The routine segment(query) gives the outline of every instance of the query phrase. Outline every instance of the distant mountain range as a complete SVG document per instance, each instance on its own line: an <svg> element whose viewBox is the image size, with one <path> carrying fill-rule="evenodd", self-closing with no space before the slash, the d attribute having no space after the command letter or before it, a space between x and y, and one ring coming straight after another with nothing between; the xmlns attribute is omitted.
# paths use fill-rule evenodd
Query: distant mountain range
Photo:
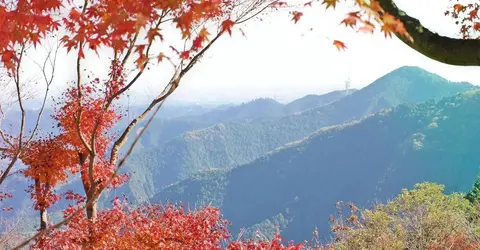
<svg viewBox="0 0 480 250"><path fill-rule="evenodd" d="M254 120L265 119L274 119L306 109L331 102L346 95L347 91L335 91L330 93L319 95L310 95L287 104L282 104L272 99L266 98L261 98L237 105L233 105L227 104L214 107L205 107L198 105L182 105L172 104L164 106L157 115L150 127L144 134L134 150L140 152L147 148L152 148L163 144L181 134L189 131L208 127L219 122L232 121L248 123ZM25 197L24 191L30 183L24 179L19 174L14 178L10 178L3 187L13 191L15 197ZM51 117L53 109L47 107L44 111L40 124L40 133L58 132L58 128ZM19 111L11 110L2 122L3 128L9 131L18 132L21 116ZM26 131L31 131L35 125L40 103L32 102L27 108ZM119 130L125 127L127 123L131 119L142 112L145 107L139 106L126 107L125 113L127 111L131 114L123 118L113 130ZM77 190L81 193L83 189L80 184L78 178L73 178L65 188ZM20 199L16 199L15 201L11 200L9 204L15 207L27 207L31 205L28 200ZM129 146L135 135L131 135L124 149ZM145 120L137 125L137 130L143 128ZM108 204L109 198L110 197L104 197ZM348 93L352 93L356 90L349 90ZM61 186L60 190L65 189ZM62 206L61 202L58 207Z"/></svg>
<svg viewBox="0 0 480 250"><path fill-rule="evenodd" d="M436 101L431 100L421 104L406 104L382 111L361 120L335 126L322 128L306 139L290 143L267 154L248 164L231 169L219 169L199 172L193 177L169 186L155 196L152 202L169 201L185 201L191 208L210 204L220 207L224 215L233 224L233 233L238 233L241 227L249 228L244 236L251 236L258 228L263 232L274 232L277 226L281 227L283 237L298 241L309 239L316 225L324 238L329 236L328 217L335 212L335 202L340 201L352 201L360 207L369 207L377 201L385 201L400 192L402 188L412 188L415 183L429 181L445 184L447 192L457 191L465 192L470 189L480 171L480 90L474 90Z"/></svg>
<svg viewBox="0 0 480 250"><path fill-rule="evenodd" d="M166 105L141 139L123 171L130 171L132 179L125 185L101 196L102 205L108 205L113 195L124 193L134 202L171 200L188 202L192 206L210 204L220 206L237 233L240 227L247 227L246 238L259 228L271 235L278 224L289 239L302 240L310 236L314 226L318 225L323 235L328 234L326 219L333 210L336 200L351 200L365 206L376 199L382 200L423 178L437 178L453 190L464 191L475 180L476 168L470 168L477 160L472 154L474 147L466 149L463 145L473 145L478 135L474 130L473 107L467 106L476 104L477 96L476 87L468 83L452 82L417 67L402 67L387 74L361 90L337 91L321 95L308 95L285 105L267 97L236 105L214 107ZM21 178L11 178L4 187L14 190L14 207L32 206L24 191L28 183ZM57 131L49 116L52 110L47 110L41 127L43 131ZM78 178L72 178L67 188L83 192ZM2 125L18 123L19 113L12 112ZM457 171L452 168L453 163L468 164L467 168ZM35 112L29 110L28 128L32 127ZM131 113L138 114L143 107L129 107ZM121 128L132 118L127 116L117 127ZM457 142L449 143L456 133L461 133ZM449 117L466 120L456 125ZM434 171L435 165L443 169L441 173ZM62 209L65 204L61 202L54 209ZM466 90L470 93L451 97ZM136 129L142 129L145 123L140 123ZM61 187L59 192L65 191L65 187ZM462 133L472 133L470 137Z"/></svg>
<svg viewBox="0 0 480 250"><path fill-rule="evenodd" d="M200 115L179 117L174 119L164 120L155 120L142 138L140 144L136 149L137 153L131 156L127 166L128 172L133 173L133 179L125 186L120 188L116 193L127 193L135 200L145 200L156 192L158 183L152 183L158 175L154 173L157 160L162 161L161 166L168 165L172 166L171 171L178 169L189 171L187 166L192 158L203 157L202 146L196 148L195 142L185 141L193 146L182 147L184 139L196 133L203 133L217 127L225 127L225 123L229 129L239 131L241 137L242 130L237 127L254 127L258 124L269 124L290 115L331 103L356 91L356 89L335 91L321 95L309 95L286 104L282 104L272 99L266 98L259 98L243 104L223 109L219 108ZM162 172L162 177L171 178L161 182L160 187L178 180L178 172L165 176ZM261 149L263 151L255 152L248 151L242 154L242 150L237 150L239 158L243 154L247 154L250 160L269 150ZM209 165L216 164L215 160L206 159ZM282 141L274 144L273 148L284 143L284 139ZM184 163L187 168L176 168ZM215 138L209 138L213 140L206 143L216 143ZM227 168L237 164L235 162L226 166ZM206 129L196 130L194 129L204 127ZM232 138L233 141L241 138ZM265 137L260 136L261 141ZM262 141L258 145L263 146ZM185 155L189 158L183 159ZM209 157L208 153L204 156ZM194 154L189 157L190 153ZM216 146L213 146L214 151Z"/></svg>
<svg viewBox="0 0 480 250"><path fill-rule="evenodd" d="M136 150L139 151L148 148L157 147L183 133L208 127L223 122L234 122L249 123L253 121L278 119L282 117L330 103L356 91L357 90L353 89L348 91L340 90L321 95L316 95L312 94L285 104L280 103L273 99L267 98L259 98L239 105L227 106L220 106L203 113L197 114L181 115L174 117L165 117L159 114L157 119L151 124L151 128L146 131L141 141L141 146ZM138 126L143 127L144 123Z"/></svg>
<svg viewBox="0 0 480 250"><path fill-rule="evenodd" d="M359 119L367 115L404 103L411 103L422 102L432 99L437 99L475 88L472 84L464 83L454 83L417 67L402 67L382 77L363 89L354 92L347 96L340 94L336 101L312 102L308 96L284 106L295 113L274 119L273 117L263 119L259 118L247 122L235 120L219 123L204 129L187 132L176 137L161 146L140 150L130 158L127 168L133 175L131 181L125 186L121 190L129 194L132 199L139 201L151 197L163 187L171 183L187 178L200 170L219 168L230 168L247 163L272 150L287 143L304 138L320 128ZM261 105L265 108L257 107L253 110L264 110L269 109L273 106L271 101L263 100L251 103ZM335 92L328 95L334 99ZM240 112L225 112L235 115ZM238 110L239 106L229 109ZM318 105L312 107L307 104ZM301 113L298 109L305 109ZM245 107L251 107L249 103Z"/></svg>

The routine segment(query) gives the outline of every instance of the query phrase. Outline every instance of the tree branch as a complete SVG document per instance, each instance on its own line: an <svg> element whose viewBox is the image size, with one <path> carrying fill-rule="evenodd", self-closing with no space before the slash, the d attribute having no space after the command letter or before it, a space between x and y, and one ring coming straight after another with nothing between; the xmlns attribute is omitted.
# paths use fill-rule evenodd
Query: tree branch
<svg viewBox="0 0 480 250"><path fill-rule="evenodd" d="M26 115L25 110L23 106L23 102L21 97L20 80L20 74L19 72L22 59L25 47L25 44L23 44L21 49L20 51L20 55L16 71L16 77L15 81L17 94L18 101L21 112L21 122L19 136L19 142L18 151L20 152L22 148L22 144Z"/></svg>
<svg viewBox="0 0 480 250"><path fill-rule="evenodd" d="M46 88L39 113L38 113L34 129L33 129L31 134L29 138L26 143L26 147L29 147L28 146L34 137L39 127L43 113L44 112L48 96L49 90L54 78L55 72L56 63L58 52L60 48L60 44L57 44L57 48L55 50L53 61L52 60L51 55L53 51L53 50L48 51L48 53L47 57L44 62L43 65L41 65L34 61L41 70L43 75L46 86ZM52 68L50 78L47 77L46 72L46 65L49 60Z"/></svg>
<svg viewBox="0 0 480 250"><path fill-rule="evenodd" d="M131 130L140 122L148 116L148 115L158 103L163 102L167 97L171 95L179 84L180 78L174 75L161 94L156 97L144 111L143 113L131 121L119 138L115 141L111 151L110 158L111 165L117 161L119 152L121 148L125 143Z"/></svg>
<svg viewBox="0 0 480 250"><path fill-rule="evenodd" d="M397 7L393 0L378 0L384 11L394 16L402 21L407 31L415 41L412 43L402 36L397 34L397 37L410 47L420 53L434 60L451 65L462 66L480 66L480 40L474 39L468 39L454 38L443 36L431 31L423 26L420 21L408 15L403 11Z"/></svg>
<svg viewBox="0 0 480 250"><path fill-rule="evenodd" d="M94 200L100 196L101 192L95 192L93 198L87 201L85 205L81 206L74 212L70 216L47 228L38 232L34 235L13 248L13 250L19 250L27 246L34 240L53 231L54 230L59 228L69 222L82 211L88 206L92 204ZM117 175L119 170L123 165L126 161L127 157L132 153L135 146L139 139L143 134L146 129L150 125L154 118L156 114L162 106L163 100L157 107L153 114L147 122L144 129L137 135L134 141L131 146L130 146L126 156L122 159L112 175L107 181L105 186L109 185Z"/></svg>
<svg viewBox="0 0 480 250"><path fill-rule="evenodd" d="M130 123L119 138L115 142L112 148L110 156L110 163L112 164L116 162L118 158L118 154L121 148L126 141L131 130L135 127L137 123L142 121L158 103L162 102L169 96L173 93L178 86L183 76L190 71L190 70L198 61L204 54L218 39L224 32L220 31L211 42L202 49L199 53L195 55L185 68L180 71L177 75L175 74L160 95L155 98L145 110L143 113L133 120Z"/></svg>
<svg viewBox="0 0 480 250"><path fill-rule="evenodd" d="M81 81L81 59L80 52L77 56L76 66L77 76L77 86L78 110L79 108L77 116L75 117L76 129L79 136L80 140L89 153L93 152L92 151L92 150L88 144L81 130L80 124L81 126L82 107L81 98L82 100ZM82 15L84 15L88 4L88 0L85 0L83 6ZM83 42L79 42L79 50L83 50Z"/></svg>
<svg viewBox="0 0 480 250"><path fill-rule="evenodd" d="M21 95L20 80L20 73L19 73L22 60L25 48L25 44L22 45L18 62L16 69L15 77L14 81L16 86L17 96L18 101L21 112L21 122L19 135L18 142L18 147L8 166L5 170L0 177L0 186L4 182L7 177L21 154L23 149L22 146L26 115Z"/></svg>

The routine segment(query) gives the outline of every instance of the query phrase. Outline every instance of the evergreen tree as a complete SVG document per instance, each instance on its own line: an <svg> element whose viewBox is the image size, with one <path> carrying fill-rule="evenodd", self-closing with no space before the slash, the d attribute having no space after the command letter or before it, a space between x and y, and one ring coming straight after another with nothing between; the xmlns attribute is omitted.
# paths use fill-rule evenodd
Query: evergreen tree
<svg viewBox="0 0 480 250"><path fill-rule="evenodd" d="M472 190L470 190L467 194L465 198L471 202L471 203L475 204L479 202L480 202L480 176L474 184Z"/></svg>

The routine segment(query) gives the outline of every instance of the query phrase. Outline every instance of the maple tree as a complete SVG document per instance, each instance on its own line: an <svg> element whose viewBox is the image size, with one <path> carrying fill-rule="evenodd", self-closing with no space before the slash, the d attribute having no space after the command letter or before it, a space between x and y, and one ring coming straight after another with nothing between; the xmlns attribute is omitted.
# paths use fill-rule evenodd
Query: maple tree
<svg viewBox="0 0 480 250"><path fill-rule="evenodd" d="M215 249L229 236L218 210L209 207L193 212L185 212L179 207L152 205L131 209L115 201L112 209L98 211L98 198L107 189L117 187L128 180L128 175L118 173L142 132L127 149L121 150L134 127L150 115L146 127L167 98L178 88L183 77L195 66L210 47L224 34L231 35L239 25L259 16L267 10L288 7L293 9L291 18L294 23L300 22L304 14L301 9L319 4L334 10L341 0L321 0L305 1L300 7L287 2L270 0L108 0L0 0L0 61L5 71L4 75L13 91L14 102L21 110L19 130L8 132L0 125L0 149L3 158L9 161L0 174L0 186L21 161L26 167L18 171L33 182L28 191L34 201L34 208L40 212L40 231L17 247L26 246L35 240L36 247L43 248L60 245L66 248L92 248L99 247L129 249L150 244L154 248L163 243L166 248L202 244L204 248ZM353 0L354 8L340 24L362 33L373 33L377 28L388 37L396 36L417 51L437 61L455 65L479 65L478 46L475 32L480 30L477 4L462 5L456 2L445 14L450 15L459 22L462 38L443 37L422 26L419 21L400 10L392 0ZM119 101L139 80L152 64L172 63L174 71L168 84L153 99L144 111L116 135L112 129L123 116ZM76 78L56 103L53 117L58 124L60 132L54 135L38 136L38 129L55 72L55 62L60 48L75 54ZM26 116L24 105L26 87L23 69L27 51L36 50L50 38L57 38L57 45L48 49L43 63L38 64L45 86L44 98L32 130L26 133ZM97 54L100 50L109 52L111 56L108 75L99 77L83 73L83 66L93 52ZM289 244L283 246L279 237L268 243L234 241L229 245L229 249L259 249L264 248L283 249L299 249L300 245ZM64 210L64 219L53 225L48 221L47 210L62 197L76 202ZM68 181L69 175L79 175L85 192L81 194L70 192L57 195L55 187ZM335 47L340 50L347 49L346 43L332 39ZM11 197L10 193L1 191L0 202ZM164 32L170 26L178 32L174 35ZM166 45L168 49L157 51L156 44ZM0 116L6 116L0 104ZM203 229L189 227L190 224Z"/></svg>
<svg viewBox="0 0 480 250"><path fill-rule="evenodd" d="M34 185L30 186L28 191L34 201L34 208L40 211L40 228L44 230L47 226L47 217L46 210L60 198L53 188L57 185L66 182L69 174L65 171L68 170L72 173L76 173L74 160L76 155L72 149L67 148L64 142L55 137L52 138L40 139L32 143L30 147L26 148L21 156L21 160L29 167L24 171L24 175L34 181Z"/></svg>
<svg viewBox="0 0 480 250"><path fill-rule="evenodd" d="M20 161L26 166L18 171L33 182L28 191L34 201L34 208L40 212L40 232L16 247L24 247L34 240L39 248L48 248L48 244L63 245L68 248L75 245L90 248L107 244L112 246L129 248L142 242L138 237L147 220L162 222L160 217L177 216L175 223L166 227L164 223L146 230L147 238L158 232L155 244L168 238L168 233L157 230L184 230L187 224L182 224L179 212L173 206L161 211L154 206L128 211L115 206L110 210L98 211L98 199L104 190L121 185L128 180L128 175L120 175L118 171L130 153L136 141L126 151L121 151L130 133L137 124L151 115L147 127L162 104L178 87L182 79L218 39L224 34L232 35L234 27L256 17L279 1L265 0L240 1L236 0L154 0L144 1L122 0L87 0L83 1L65 0L21 0L17 1L1 0L0 5L0 45L1 63L5 70L5 75L14 86L15 101L21 112L21 122L18 131L6 131L0 127L2 157L8 160L8 166L1 172L0 183L3 183ZM152 65L170 62L174 69L171 80L140 115L136 117L117 135L111 130L122 117L118 102ZM33 130L26 133L26 123L24 73L23 69L28 50L34 51L52 37L57 39L57 47L48 51L45 61L38 64L45 83L45 96ZM39 137L38 129L55 71L56 57L60 48L76 55L76 78L55 103L53 118L58 124L59 133ZM94 51L97 55L100 50L111 54L109 71L105 78L83 73L82 65ZM215 233L215 236L202 235L195 227L190 240L179 239L177 233L170 236L174 245L196 240L214 245L227 236L222 228L208 230L204 233ZM139 219L138 224L132 225L133 239L121 243L121 239L128 239L128 234L118 235L118 242L106 242L105 237L109 233L98 231L105 228L126 230L126 225L115 218ZM76 202L64 211L65 219L52 226L46 211L62 198ZM57 193L57 186L67 182L70 176L79 174L85 194L69 192ZM185 214L185 221L197 227L219 212L206 208L199 212L198 218ZM155 50L155 44L167 44L169 49L161 51ZM162 31L172 26L178 31L176 35ZM47 65L53 70L48 75ZM11 198L11 194L5 193L5 198ZM208 223L220 223L213 219ZM112 223L119 227L109 227Z"/></svg>

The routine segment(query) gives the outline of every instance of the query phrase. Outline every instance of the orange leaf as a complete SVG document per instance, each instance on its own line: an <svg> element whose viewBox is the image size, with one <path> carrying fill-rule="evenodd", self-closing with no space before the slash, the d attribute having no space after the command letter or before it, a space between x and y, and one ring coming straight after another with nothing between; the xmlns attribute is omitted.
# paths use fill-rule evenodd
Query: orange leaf
<svg viewBox="0 0 480 250"><path fill-rule="evenodd" d="M235 22L229 19L228 19L224 21L223 21L221 25L222 25L222 32L227 31L230 35L231 37L232 33L231 28L232 28L235 23Z"/></svg>
<svg viewBox="0 0 480 250"><path fill-rule="evenodd" d="M478 22L474 22L473 26L474 30L479 31L480 29L480 23Z"/></svg>
<svg viewBox="0 0 480 250"><path fill-rule="evenodd" d="M333 43L339 51L347 49L347 48L343 42L336 40L334 40Z"/></svg>
<svg viewBox="0 0 480 250"><path fill-rule="evenodd" d="M321 3L326 5L326 9L330 8L331 6L334 10L336 6L336 3L340 0L323 0L323 3Z"/></svg>
<svg viewBox="0 0 480 250"><path fill-rule="evenodd" d="M138 13L137 15L136 24L135 22L135 27L136 31L139 31L148 21L148 17L142 14L143 13Z"/></svg>
<svg viewBox="0 0 480 250"><path fill-rule="evenodd" d="M346 27L349 26L353 28L360 19L358 15L360 13L358 12L352 12L347 15L347 17L343 20L342 20L341 24L344 23Z"/></svg>
<svg viewBox="0 0 480 250"><path fill-rule="evenodd" d="M74 20L78 20L81 16L81 13L76 10L73 8L72 8L69 14L70 18Z"/></svg>
<svg viewBox="0 0 480 250"><path fill-rule="evenodd" d="M154 40L158 36L162 42L163 39L163 37L160 33L160 29L158 28L152 28L147 32L147 36L149 43Z"/></svg>
<svg viewBox="0 0 480 250"><path fill-rule="evenodd" d="M367 21L365 21L363 26L358 29L358 32L365 33L369 33L373 34L375 28L373 24Z"/></svg>
<svg viewBox="0 0 480 250"><path fill-rule="evenodd" d="M379 2L374 0L371 0L369 6L372 11L377 12L381 12L383 13L384 11Z"/></svg>
<svg viewBox="0 0 480 250"><path fill-rule="evenodd" d="M190 51L183 51L182 53L181 51L180 58L183 59L188 60L190 57Z"/></svg>
<svg viewBox="0 0 480 250"><path fill-rule="evenodd" d="M204 41L208 41L208 37L210 34L206 28L205 27L200 30L202 31L200 31L198 36L201 37Z"/></svg>
<svg viewBox="0 0 480 250"><path fill-rule="evenodd" d="M165 57L165 55L162 51L158 56L157 58L158 62L158 63L162 62L164 57Z"/></svg>
<svg viewBox="0 0 480 250"><path fill-rule="evenodd" d="M474 10L470 11L469 15L469 19L472 20L476 18L478 18L478 9L472 9Z"/></svg>
<svg viewBox="0 0 480 250"><path fill-rule="evenodd" d="M297 23L303 15L303 13L301 12L296 11L292 12L293 17L292 18L292 20L295 22L293 23Z"/></svg>
<svg viewBox="0 0 480 250"><path fill-rule="evenodd" d="M465 10L466 7L464 5L460 4L456 4L452 7L454 8L454 12L458 14L459 13Z"/></svg>

